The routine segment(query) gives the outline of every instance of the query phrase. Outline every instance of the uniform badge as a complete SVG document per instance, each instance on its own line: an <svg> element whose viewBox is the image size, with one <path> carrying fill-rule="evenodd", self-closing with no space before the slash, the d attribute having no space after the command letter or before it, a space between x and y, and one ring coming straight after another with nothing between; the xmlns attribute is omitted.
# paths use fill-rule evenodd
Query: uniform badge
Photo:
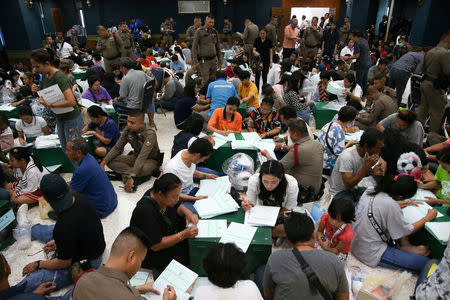
<svg viewBox="0 0 450 300"><path fill-rule="evenodd" d="M145 144L145 146L150 147L151 146L151 142L150 141L146 141Z"/></svg>

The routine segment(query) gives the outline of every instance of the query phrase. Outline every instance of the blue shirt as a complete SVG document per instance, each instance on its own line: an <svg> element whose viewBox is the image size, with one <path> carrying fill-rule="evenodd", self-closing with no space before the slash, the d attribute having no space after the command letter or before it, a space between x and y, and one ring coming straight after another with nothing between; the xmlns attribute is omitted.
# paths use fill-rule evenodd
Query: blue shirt
<svg viewBox="0 0 450 300"><path fill-rule="evenodd" d="M87 154L79 162L73 174L70 186L72 190L76 191L84 195L89 199L96 209L100 216L104 218L114 211L117 205L117 196L109 179L96 160L91 154Z"/></svg>
<svg viewBox="0 0 450 300"><path fill-rule="evenodd" d="M210 109L208 115L210 118L214 111L219 108L224 108L228 99L231 97L238 97L238 95L234 86L234 85L226 81L225 79L221 78L209 84L206 96L207 99L211 99Z"/></svg>
<svg viewBox="0 0 450 300"><path fill-rule="evenodd" d="M119 139L121 135L119 129L114 121L109 117L108 117L105 123L101 126L98 125L92 122L88 125L89 129L94 130L99 134L108 139L111 139L111 142L107 145L105 145L108 151L114 146Z"/></svg>
<svg viewBox="0 0 450 300"><path fill-rule="evenodd" d="M323 165L323 169L333 169L337 157L341 154L344 149L345 145L345 133L343 128L337 123L332 121L333 122L328 123L322 127L318 140L324 148ZM327 129L331 126L330 130ZM325 141L328 140L328 143Z"/></svg>
<svg viewBox="0 0 450 300"><path fill-rule="evenodd" d="M171 69L175 71L184 70L185 70L185 66L184 62L183 62L179 60L178 59L178 63L176 64L172 61L171 60L170 67Z"/></svg>

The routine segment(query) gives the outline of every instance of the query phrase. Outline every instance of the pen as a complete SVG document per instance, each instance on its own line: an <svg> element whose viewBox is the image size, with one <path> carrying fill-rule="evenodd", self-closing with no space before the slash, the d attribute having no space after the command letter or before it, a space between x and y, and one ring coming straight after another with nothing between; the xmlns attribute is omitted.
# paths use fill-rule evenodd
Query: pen
<svg viewBox="0 0 450 300"><path fill-rule="evenodd" d="M54 276L53 281L52 282L55 287L56 285L56 283L55 282L57 277L58 271L59 270L56 270Z"/></svg>

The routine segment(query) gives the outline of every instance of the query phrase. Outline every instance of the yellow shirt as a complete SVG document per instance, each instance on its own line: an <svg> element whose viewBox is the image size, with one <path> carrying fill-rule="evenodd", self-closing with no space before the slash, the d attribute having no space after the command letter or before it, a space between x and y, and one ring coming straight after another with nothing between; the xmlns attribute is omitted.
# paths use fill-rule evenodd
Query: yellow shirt
<svg viewBox="0 0 450 300"><path fill-rule="evenodd" d="M245 87L242 83L240 84L239 89L238 95L240 99L246 98L247 97L252 94L253 98L247 102L247 108L252 107L258 108L260 107L259 103L258 94L258 90L256 86L253 82L250 82L249 86Z"/></svg>

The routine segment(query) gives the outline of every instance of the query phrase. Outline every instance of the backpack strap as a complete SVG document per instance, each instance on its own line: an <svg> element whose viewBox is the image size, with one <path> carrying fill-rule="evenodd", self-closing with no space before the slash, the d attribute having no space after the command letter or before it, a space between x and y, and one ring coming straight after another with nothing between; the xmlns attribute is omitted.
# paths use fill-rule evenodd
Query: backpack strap
<svg viewBox="0 0 450 300"><path fill-rule="evenodd" d="M336 156L336 155L329 143L328 138L329 132L331 127L334 122L331 122L329 125L329 126L326 133L325 140L326 144L328 148L332 154L332 155Z"/></svg>

